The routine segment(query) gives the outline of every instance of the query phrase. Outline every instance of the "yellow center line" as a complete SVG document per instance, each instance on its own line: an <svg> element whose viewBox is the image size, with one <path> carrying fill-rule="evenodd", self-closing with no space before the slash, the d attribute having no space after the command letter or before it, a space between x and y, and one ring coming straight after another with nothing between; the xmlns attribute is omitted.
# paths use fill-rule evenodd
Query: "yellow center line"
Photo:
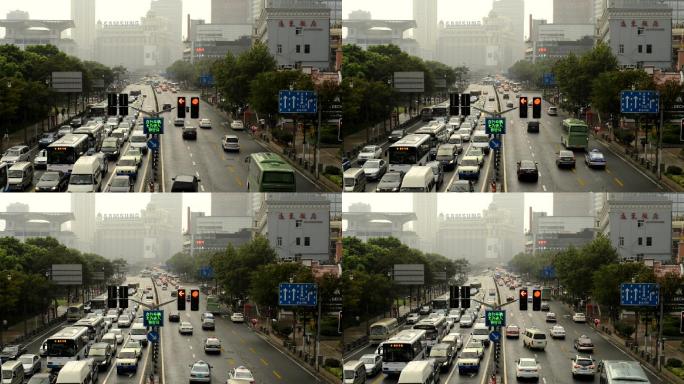
<svg viewBox="0 0 684 384"><path fill-rule="evenodd" d="M283 378L282 377L277 371L274 370L272 371L273 373L279 380Z"/></svg>
<svg viewBox="0 0 684 384"><path fill-rule="evenodd" d="M608 167L605 168L605 169L608 174L612 174L612 173Z"/></svg>
<svg viewBox="0 0 684 384"><path fill-rule="evenodd" d="M624 184L616 177L615 176L614 180L620 187L624 187Z"/></svg>
<svg viewBox="0 0 684 384"><path fill-rule="evenodd" d="M583 179L584 178L579 178L579 176L577 179L579 184L581 184L579 185L583 187L587 184L586 183Z"/></svg>
<svg viewBox="0 0 684 384"><path fill-rule="evenodd" d="M261 360L262 364L267 366L269 365L267 361L265 359L261 358L260 357L260 362Z"/></svg>
<svg viewBox="0 0 684 384"><path fill-rule="evenodd" d="M249 348L249 349L251 352L256 354L256 352L254 348L252 347Z"/></svg>
<svg viewBox="0 0 684 384"><path fill-rule="evenodd" d="M231 358L227 358L228 365L234 365L235 363L235 362L234 358L230 357Z"/></svg>

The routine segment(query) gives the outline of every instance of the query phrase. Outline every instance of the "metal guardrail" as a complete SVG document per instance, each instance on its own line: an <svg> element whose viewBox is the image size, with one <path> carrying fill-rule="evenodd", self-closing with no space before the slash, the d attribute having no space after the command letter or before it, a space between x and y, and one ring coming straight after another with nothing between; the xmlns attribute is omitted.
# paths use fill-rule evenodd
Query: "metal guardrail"
<svg viewBox="0 0 684 384"><path fill-rule="evenodd" d="M349 343L345 343L344 346L344 353L349 352L357 348L366 344L368 344L369 340L367 335L357 339Z"/></svg>

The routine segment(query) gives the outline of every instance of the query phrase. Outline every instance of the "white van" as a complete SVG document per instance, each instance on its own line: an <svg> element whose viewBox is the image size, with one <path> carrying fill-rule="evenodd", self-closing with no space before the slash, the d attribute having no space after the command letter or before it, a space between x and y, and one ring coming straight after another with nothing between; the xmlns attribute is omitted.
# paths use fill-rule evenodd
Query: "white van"
<svg viewBox="0 0 684 384"><path fill-rule="evenodd" d="M98 379L94 376L93 359L83 359L85 360L69 361L62 367L57 377L56 384L93 384Z"/></svg>
<svg viewBox="0 0 684 384"><path fill-rule="evenodd" d="M398 384L436 384L440 378L435 378L435 368L432 360L419 360L417 361L412 361L407 364L401 372L398 380Z"/></svg>
<svg viewBox="0 0 684 384"><path fill-rule="evenodd" d="M148 143L147 135L143 131L135 130L130 137L130 148L139 148L143 154L146 154L148 151L147 141Z"/></svg>
<svg viewBox="0 0 684 384"><path fill-rule="evenodd" d="M145 348L148 343L147 334L147 330L143 323L134 323L131 328L130 335L131 340L135 340L140 342Z"/></svg>
<svg viewBox="0 0 684 384"><path fill-rule="evenodd" d="M490 343L489 334L489 329L485 323L478 323L474 325L472 335L472 339L481 341L485 347L488 347Z"/></svg>
<svg viewBox="0 0 684 384"><path fill-rule="evenodd" d="M362 384L366 382L366 374L365 365L361 360L356 360L346 361L343 367L343 384Z"/></svg>
<svg viewBox="0 0 684 384"><path fill-rule="evenodd" d="M523 337L523 345L531 349L539 349L544 350L547 344L546 334L542 331L538 329L534 328L529 328L524 331Z"/></svg>
<svg viewBox="0 0 684 384"><path fill-rule="evenodd" d="M16 360L11 360L3 363L0 369L1 380L1 384L22 384L24 380L24 372L23 365L20 361Z"/></svg>
<svg viewBox="0 0 684 384"><path fill-rule="evenodd" d="M102 178L102 164L101 159L96 156L81 156L74 164L72 172L69 179L68 192L98 192L101 190Z"/></svg>
<svg viewBox="0 0 684 384"><path fill-rule="evenodd" d="M117 342L116 335L115 333L110 332L105 334L101 338L100 342L106 343L110 345L113 351L116 351L117 346Z"/></svg>
<svg viewBox="0 0 684 384"><path fill-rule="evenodd" d="M404 177L401 185L400 192L431 192L435 183L432 167L428 166L412 166Z"/></svg>
<svg viewBox="0 0 684 384"><path fill-rule="evenodd" d="M351 168L344 171L343 178L344 192L364 192L366 188L366 182L367 182L365 173L362 168Z"/></svg>
<svg viewBox="0 0 684 384"><path fill-rule="evenodd" d="M15 191L23 191L27 188L33 183L34 171L34 167L32 163L28 162L16 162L9 168L8 173L8 190Z"/></svg>

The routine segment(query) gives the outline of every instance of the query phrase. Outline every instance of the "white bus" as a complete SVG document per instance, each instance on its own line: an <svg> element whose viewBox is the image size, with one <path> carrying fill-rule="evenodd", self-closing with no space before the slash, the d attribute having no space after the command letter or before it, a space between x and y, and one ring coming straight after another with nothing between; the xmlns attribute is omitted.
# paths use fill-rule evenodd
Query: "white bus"
<svg viewBox="0 0 684 384"><path fill-rule="evenodd" d="M90 300L90 311L93 312L97 310L99 310L103 312L101 313L105 313L107 308L107 294L104 294Z"/></svg>
<svg viewBox="0 0 684 384"><path fill-rule="evenodd" d="M448 141L448 134L447 127L445 123L441 121L433 120L429 124L418 129L413 134L425 134L430 135L433 147L441 143L444 143Z"/></svg>
<svg viewBox="0 0 684 384"><path fill-rule="evenodd" d="M447 312L450 309L449 306L450 293L446 293L432 300L432 309L435 310L443 310Z"/></svg>
<svg viewBox="0 0 684 384"><path fill-rule="evenodd" d="M82 126L75 129L72 133L75 134L85 134L89 136L90 143L88 147L92 148L96 151L100 150L103 139L104 141L105 135L104 124L100 122L90 122L88 125Z"/></svg>
<svg viewBox="0 0 684 384"><path fill-rule="evenodd" d="M399 328L399 324L396 318L386 318L371 324L370 329L370 334L369 339L371 344L378 344L386 340L393 335L398 332Z"/></svg>
<svg viewBox="0 0 684 384"><path fill-rule="evenodd" d="M47 346L47 365L48 369L55 371L60 369L69 361L79 360L85 358L87 345L89 341L87 328L78 326L70 326L59 331L46 340Z"/></svg>
<svg viewBox="0 0 684 384"><path fill-rule="evenodd" d="M447 329L446 317L443 315L435 315L421 320L413 326L413 329L419 330L423 330L426 332L426 336L427 346L431 347L433 345L439 343L446 333Z"/></svg>
<svg viewBox="0 0 684 384"><path fill-rule="evenodd" d="M92 316L94 317L84 318L79 320L73 325L75 326L86 327L88 331L87 334L90 340L93 341L98 342L104 334L104 330L105 324L103 316Z"/></svg>
<svg viewBox="0 0 684 384"><path fill-rule="evenodd" d="M430 135L420 134L410 134L391 145L388 150L389 166L389 170L405 173L413 166L418 165L423 166L428 162L428 158L431 145L431 140Z"/></svg>
<svg viewBox="0 0 684 384"><path fill-rule="evenodd" d="M65 173L71 173L74 163L84 154L88 151L90 144L89 136L86 134L68 134L47 146L47 171L61 171Z"/></svg>
<svg viewBox="0 0 684 384"><path fill-rule="evenodd" d="M413 329L401 331L386 341L381 344L383 357L382 370L383 374L398 376L409 361L421 360L426 357L425 331Z"/></svg>
<svg viewBox="0 0 684 384"><path fill-rule="evenodd" d="M67 309L66 318L68 322L75 322L81 319L85 315L84 306L83 304L76 304L78 305L73 305L68 307Z"/></svg>

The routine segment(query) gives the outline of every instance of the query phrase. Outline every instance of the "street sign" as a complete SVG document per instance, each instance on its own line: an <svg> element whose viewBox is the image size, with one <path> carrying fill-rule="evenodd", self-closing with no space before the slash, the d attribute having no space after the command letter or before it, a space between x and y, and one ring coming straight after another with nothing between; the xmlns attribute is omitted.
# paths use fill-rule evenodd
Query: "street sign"
<svg viewBox="0 0 684 384"><path fill-rule="evenodd" d="M542 277L549 279L555 278L556 274L555 273L555 268L552 266L545 266L542 271Z"/></svg>
<svg viewBox="0 0 684 384"><path fill-rule="evenodd" d="M506 326L506 315L504 310L485 310L485 323L488 327L495 326Z"/></svg>
<svg viewBox="0 0 684 384"><path fill-rule="evenodd" d="M623 283L620 287L620 304L624 306L657 306L659 303L659 285L655 283Z"/></svg>
<svg viewBox="0 0 684 384"><path fill-rule="evenodd" d="M485 133L490 134L506 134L506 127L505 118L499 117L494 117L492 118L485 118Z"/></svg>
<svg viewBox="0 0 684 384"><path fill-rule="evenodd" d="M291 91L287 90L281 90L279 93L279 113L317 113L317 99L316 94L312 91L305 91L295 90Z"/></svg>
<svg viewBox="0 0 684 384"><path fill-rule="evenodd" d="M157 117L152 118L143 118L143 130L145 134L164 134L164 122L163 118Z"/></svg>
<svg viewBox="0 0 684 384"><path fill-rule="evenodd" d="M555 77L553 73L544 73L543 76L543 85L546 86L553 86L555 83Z"/></svg>
<svg viewBox="0 0 684 384"><path fill-rule="evenodd" d="M153 151L158 149L159 147L159 140L155 138L151 138L151 139L147 141L147 147Z"/></svg>
<svg viewBox="0 0 684 384"><path fill-rule="evenodd" d="M501 141L498 139L494 138L492 139L491 139L489 143L489 147L494 150L498 150L501 146Z"/></svg>
<svg viewBox="0 0 684 384"><path fill-rule="evenodd" d="M317 288L315 284L311 283L281 283L279 286L279 305L284 306L317 306Z"/></svg>
<svg viewBox="0 0 684 384"><path fill-rule="evenodd" d="M620 95L621 113L659 113L659 93L656 91L621 91Z"/></svg>
<svg viewBox="0 0 684 384"><path fill-rule="evenodd" d="M158 342L159 338L159 334L158 333L154 331L150 331L149 333L148 331L147 337L148 341L154 343Z"/></svg>
<svg viewBox="0 0 684 384"><path fill-rule="evenodd" d="M492 331L489 336L490 341L496 343L500 342L501 338L501 333L497 331Z"/></svg>
<svg viewBox="0 0 684 384"><path fill-rule="evenodd" d="M213 270L211 266L204 266L200 268L200 277L204 278L205 279L209 279L213 278L214 274L213 275Z"/></svg>
<svg viewBox="0 0 684 384"><path fill-rule="evenodd" d="M200 76L200 85L203 86L210 86L214 85L214 80L212 75L204 75Z"/></svg>
<svg viewBox="0 0 684 384"><path fill-rule="evenodd" d="M163 316L164 310L143 310L143 322L145 327L154 326L163 326Z"/></svg>

